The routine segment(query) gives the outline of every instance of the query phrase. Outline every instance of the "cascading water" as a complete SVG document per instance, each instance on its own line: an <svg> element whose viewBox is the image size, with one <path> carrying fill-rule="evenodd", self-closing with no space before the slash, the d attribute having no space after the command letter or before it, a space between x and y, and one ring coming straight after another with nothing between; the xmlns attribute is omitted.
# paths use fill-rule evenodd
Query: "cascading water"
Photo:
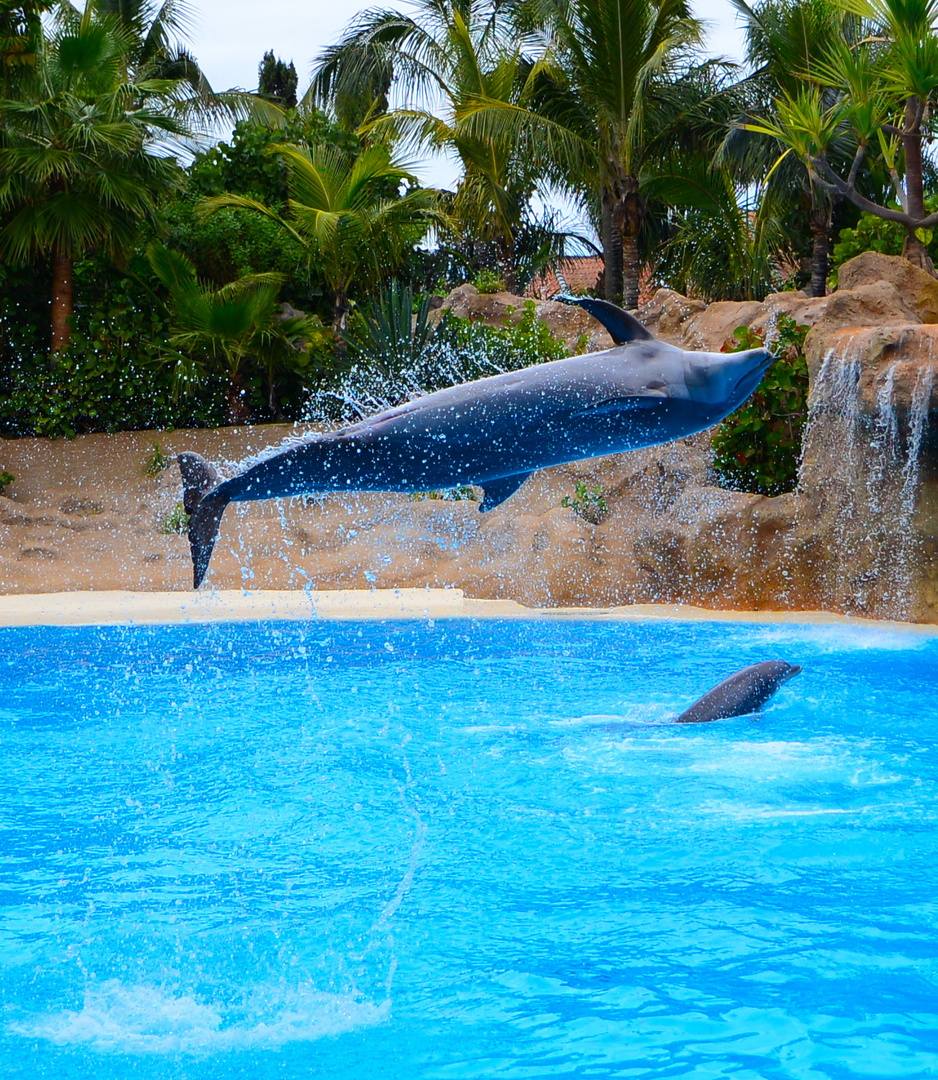
<svg viewBox="0 0 938 1080"><path fill-rule="evenodd" d="M901 402L907 359L892 360L874 379L868 390L861 389L861 359L870 337L863 333L852 336L845 348L829 350L823 361L812 393L805 433L805 467L814 473L813 488L822 487L834 522L827 571L821 575L824 603L861 612L872 611L894 618L908 618L912 613L912 571L919 543L914 521L919 489L921 455L927 431L935 368L931 361L918 369L906 412Z"/></svg>

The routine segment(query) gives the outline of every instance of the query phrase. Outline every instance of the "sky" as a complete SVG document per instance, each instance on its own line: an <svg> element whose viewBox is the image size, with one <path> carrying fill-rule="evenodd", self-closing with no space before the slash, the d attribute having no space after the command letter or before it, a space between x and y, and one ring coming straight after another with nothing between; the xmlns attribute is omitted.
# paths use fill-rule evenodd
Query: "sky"
<svg viewBox="0 0 938 1080"><path fill-rule="evenodd" d="M294 62L302 91L308 84L313 60L324 47L334 42L357 13L370 7L396 7L406 11L409 5L398 0L274 0L190 0L197 18L189 34L192 50L215 89L256 88L258 65L265 51L271 48L282 60ZM742 61L743 39L735 10L728 0L697 0L693 4L695 14L706 21L710 30L709 53L737 61ZM417 172L424 183L445 187L453 186L457 172L455 164L437 160L426 162Z"/></svg>

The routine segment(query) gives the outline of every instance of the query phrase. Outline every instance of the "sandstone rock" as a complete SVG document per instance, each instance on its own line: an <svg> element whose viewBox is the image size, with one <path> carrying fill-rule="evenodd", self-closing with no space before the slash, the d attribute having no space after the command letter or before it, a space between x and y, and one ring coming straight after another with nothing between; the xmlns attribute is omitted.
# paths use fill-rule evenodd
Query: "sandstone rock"
<svg viewBox="0 0 938 1080"><path fill-rule="evenodd" d="M893 284L885 281L877 281L866 284L860 284L849 290L840 289L829 297L824 312L814 325L811 333L819 335L850 327L854 328L875 326L916 324L922 321Z"/></svg>
<svg viewBox="0 0 938 1080"><path fill-rule="evenodd" d="M812 326L825 314L830 297L810 297L800 292L771 293L762 304L763 310L750 324L755 333L765 334L767 328L771 332L773 324L780 313L791 316L798 324Z"/></svg>
<svg viewBox="0 0 938 1080"><path fill-rule="evenodd" d="M707 305L701 300L691 299L669 289L660 288L655 293L650 302L641 306L638 311L638 318L656 337L678 345L684 324L695 315L705 310Z"/></svg>
<svg viewBox="0 0 938 1080"><path fill-rule="evenodd" d="M855 290L859 287L887 281L898 291L903 305L915 315L915 321L926 323L938 323L938 280L904 258L887 255L872 251L867 251L843 264L838 271L839 292Z"/></svg>
<svg viewBox="0 0 938 1080"><path fill-rule="evenodd" d="M728 340L732 338L734 330L741 325L750 325L762 311L762 305L757 301L741 302L727 302L715 302L691 318L683 327L680 343L683 348L688 349L711 351L719 351Z"/></svg>

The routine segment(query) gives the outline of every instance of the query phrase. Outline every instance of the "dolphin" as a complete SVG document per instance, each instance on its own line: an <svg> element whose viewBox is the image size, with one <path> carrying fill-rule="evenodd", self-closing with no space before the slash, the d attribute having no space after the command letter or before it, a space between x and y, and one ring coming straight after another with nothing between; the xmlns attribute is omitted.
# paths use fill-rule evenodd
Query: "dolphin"
<svg viewBox="0 0 938 1080"><path fill-rule="evenodd" d="M727 678L709 691L676 719L676 723L701 723L729 717L746 715L759 711L783 684L801 672L803 667L780 661L767 661L745 667Z"/></svg>
<svg viewBox="0 0 938 1080"><path fill-rule="evenodd" d="M551 466L665 443L702 431L731 414L756 388L774 358L766 348L726 354L688 351L658 341L635 317L605 300L559 297L584 308L606 327L615 343L612 349L541 364L446 388L333 431L306 435L262 455L225 481L198 454L179 455L196 589L207 570L227 503L332 491L426 491L473 484L485 489L480 511L487 512L507 500L533 471Z"/></svg>

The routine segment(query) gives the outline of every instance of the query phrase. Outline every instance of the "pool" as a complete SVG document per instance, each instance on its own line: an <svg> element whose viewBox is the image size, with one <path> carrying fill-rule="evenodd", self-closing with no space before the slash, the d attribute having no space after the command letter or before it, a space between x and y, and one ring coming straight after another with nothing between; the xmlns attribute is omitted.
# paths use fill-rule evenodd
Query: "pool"
<svg viewBox="0 0 938 1080"><path fill-rule="evenodd" d="M938 639L885 629L701 623L455 622L274 623L2 630L0 988L0 1060L7 1078L289 1078L694 1077L918 1077L938 1071L938 705ZM689 728L666 722L719 679L744 664L774 657L805 665L761 715Z"/></svg>

